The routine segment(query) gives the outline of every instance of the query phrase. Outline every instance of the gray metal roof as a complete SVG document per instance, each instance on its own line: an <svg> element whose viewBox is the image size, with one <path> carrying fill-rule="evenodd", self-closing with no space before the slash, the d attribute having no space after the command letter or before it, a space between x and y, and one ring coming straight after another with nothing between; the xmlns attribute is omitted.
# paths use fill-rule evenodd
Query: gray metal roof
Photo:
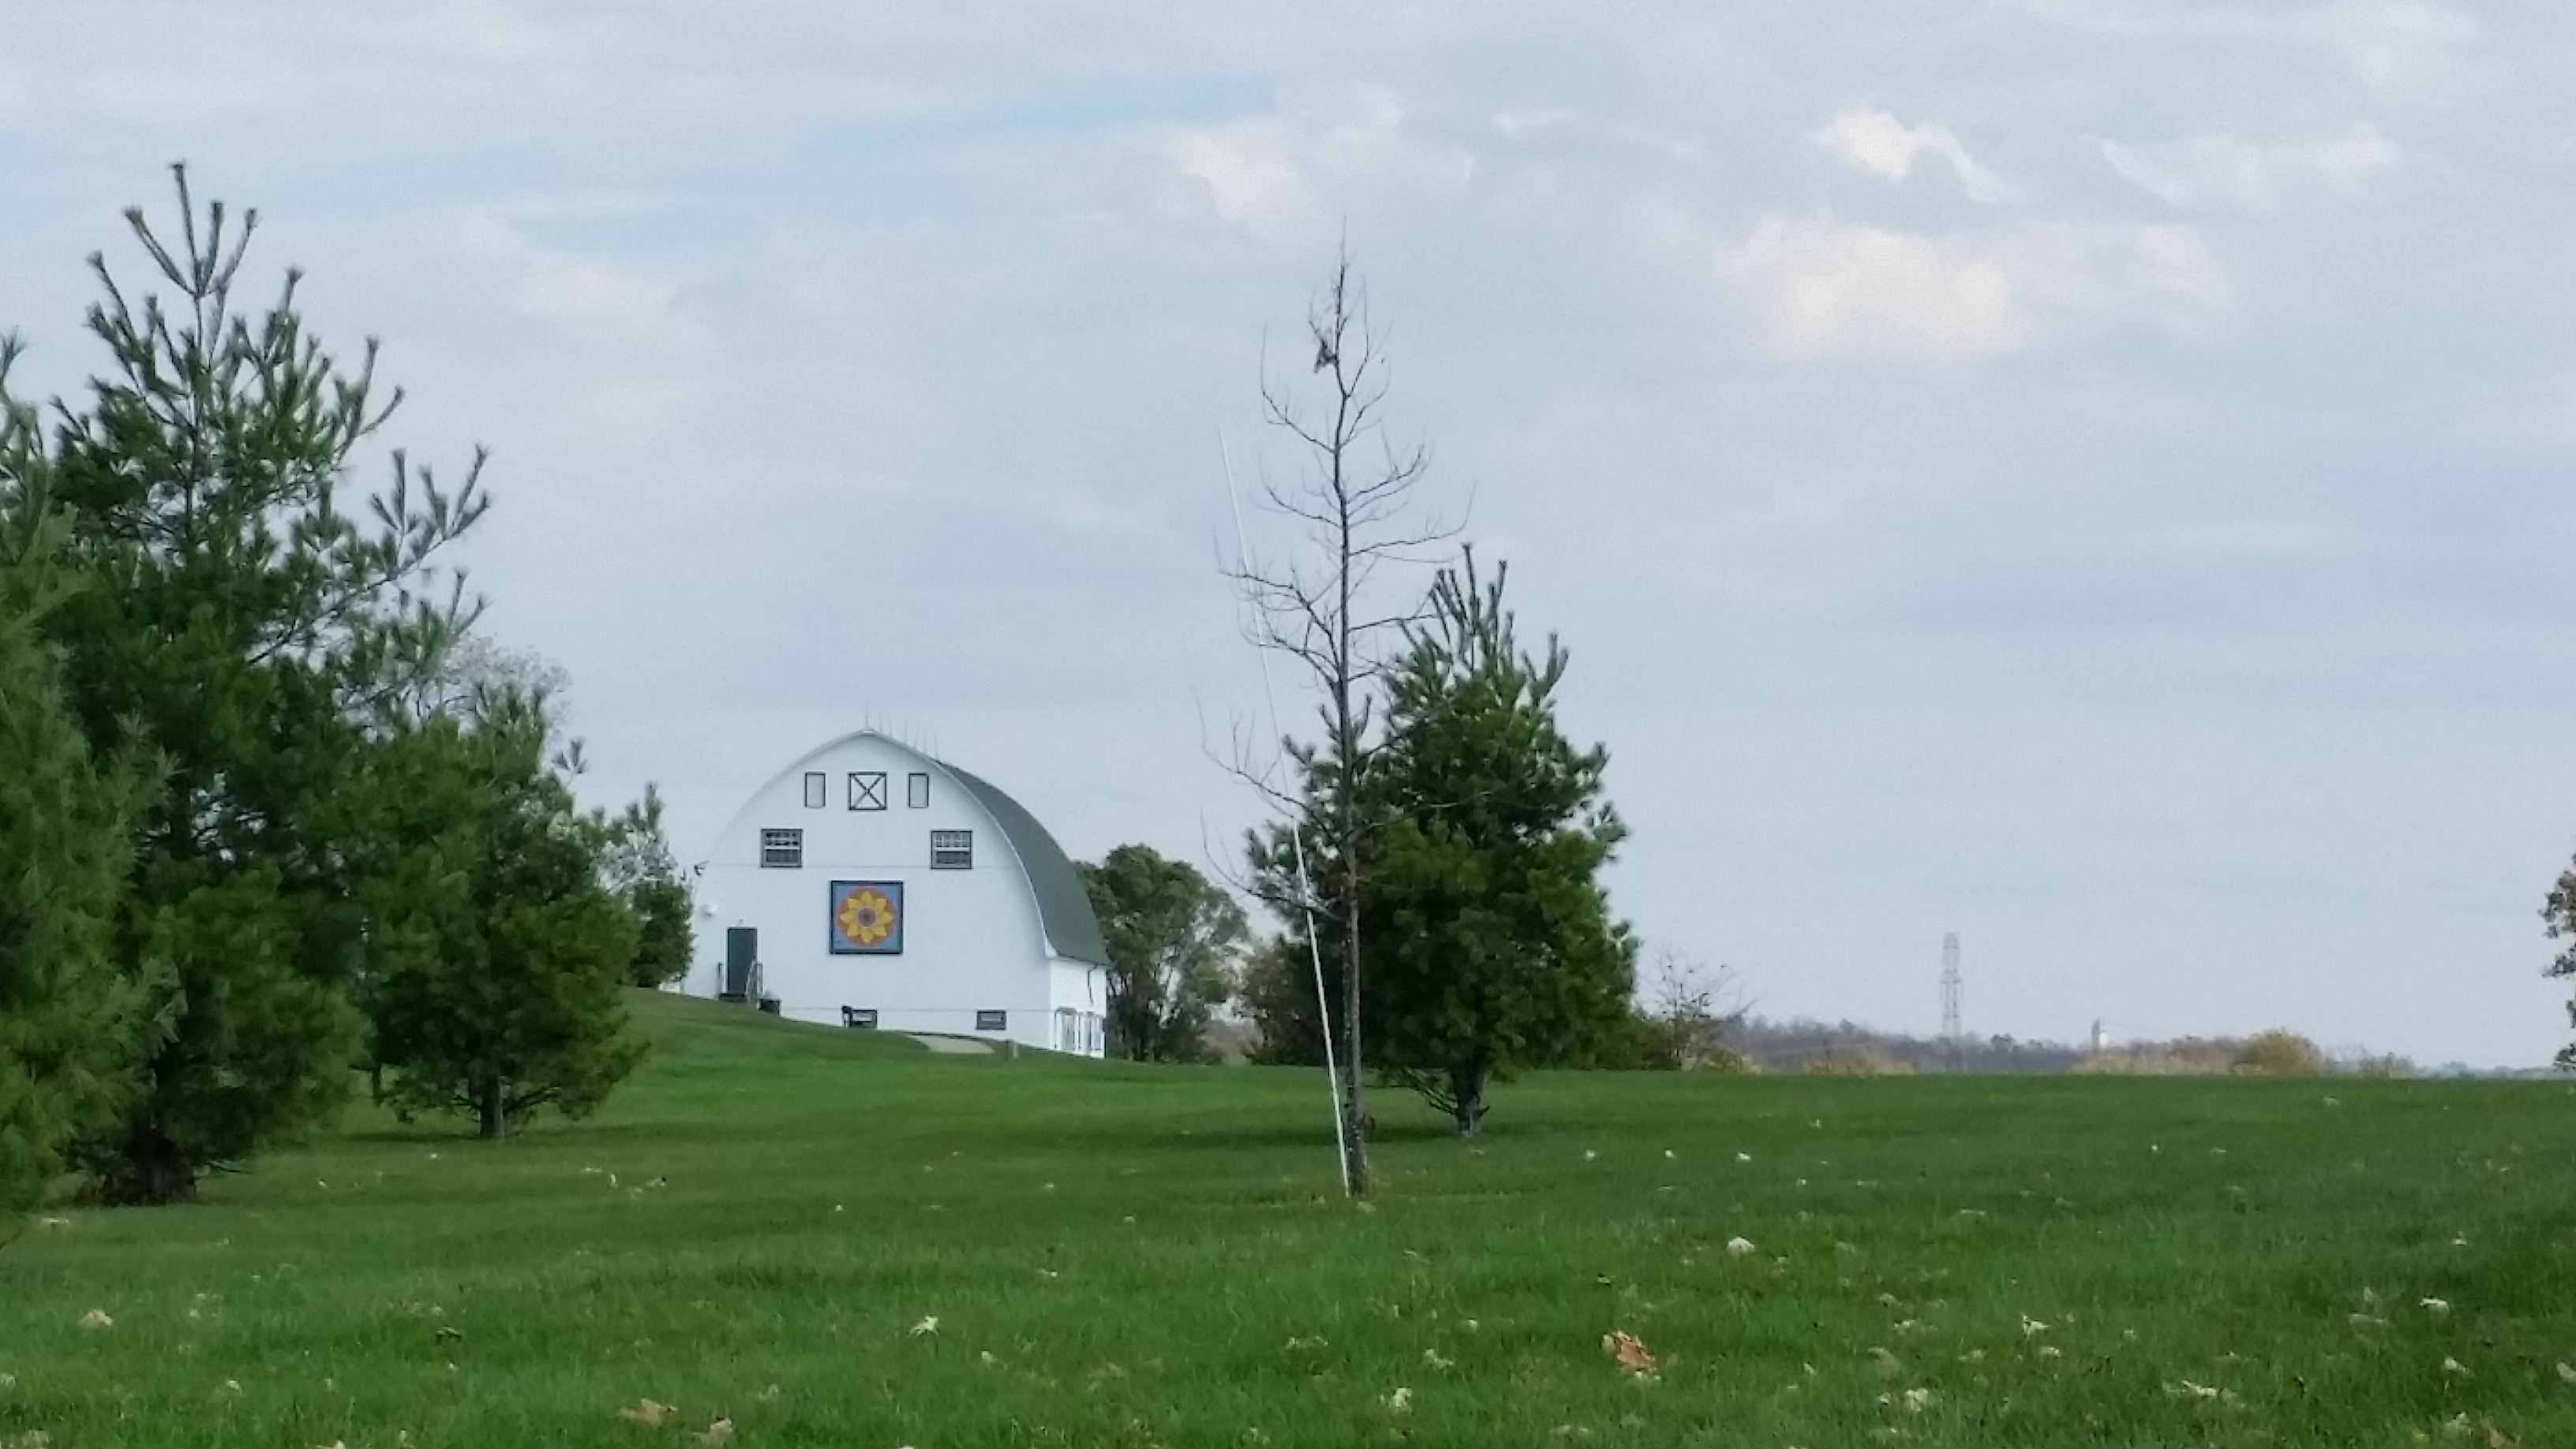
<svg viewBox="0 0 2576 1449"><path fill-rule="evenodd" d="M1109 964L1105 942L1081 878L1068 857L1044 826L1012 797L977 776L943 761L939 766L969 790L995 820L1015 852L1033 892L1049 947L1059 957L1104 966Z"/></svg>

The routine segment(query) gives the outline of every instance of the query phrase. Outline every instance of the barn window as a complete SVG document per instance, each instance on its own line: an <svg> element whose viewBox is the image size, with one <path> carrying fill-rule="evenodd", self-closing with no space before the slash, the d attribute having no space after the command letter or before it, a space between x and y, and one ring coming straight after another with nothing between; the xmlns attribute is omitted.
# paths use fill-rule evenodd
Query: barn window
<svg viewBox="0 0 2576 1449"><path fill-rule="evenodd" d="M762 866L770 868L802 868L802 829L762 829L760 836Z"/></svg>
<svg viewBox="0 0 2576 1449"><path fill-rule="evenodd" d="M861 1008L845 1005L841 1008L844 1027L851 1029L877 1029L879 1014L876 1008Z"/></svg>
<svg viewBox="0 0 2576 1449"><path fill-rule="evenodd" d="M886 772L853 772L848 775L848 809L855 811L882 811L888 807Z"/></svg>
<svg viewBox="0 0 2576 1449"><path fill-rule="evenodd" d="M930 803L930 777L927 773L915 772L908 775L907 802L909 808L927 808Z"/></svg>
<svg viewBox="0 0 2576 1449"><path fill-rule="evenodd" d="M1007 1030L1007 1012L1003 1010L978 1010L975 1014L975 1030L979 1032L1001 1032Z"/></svg>
<svg viewBox="0 0 2576 1449"><path fill-rule="evenodd" d="M827 801L827 775L822 772L808 772L803 775L803 802L806 809L824 809Z"/></svg>
<svg viewBox="0 0 2576 1449"><path fill-rule="evenodd" d="M973 864L972 832L968 830L934 830L930 832L931 862L932 869L971 869Z"/></svg>

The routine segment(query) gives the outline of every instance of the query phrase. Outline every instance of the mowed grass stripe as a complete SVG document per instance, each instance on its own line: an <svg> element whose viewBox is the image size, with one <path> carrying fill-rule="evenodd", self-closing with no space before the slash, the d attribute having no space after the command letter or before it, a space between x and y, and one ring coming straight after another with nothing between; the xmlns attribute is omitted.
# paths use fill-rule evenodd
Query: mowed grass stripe
<svg viewBox="0 0 2576 1449"><path fill-rule="evenodd" d="M696 1002L638 997L656 1055L605 1114L496 1145L359 1111L343 1131L214 1184L199 1209L61 1213L0 1258L0 1440L41 1431L56 1445L689 1444L721 1415L735 1444L2348 1444L2576 1442L2576 1395L2555 1366L2576 1359L2576 1171L2556 1148L2576 1103L2563 1083L2093 1079L1768 1079L1548 1073L1505 1088L1485 1142L1466 1147L1395 1095L1379 1099L1386 1191L1368 1212L1338 1202L1318 1074L935 1056L902 1038L801 1027ZM1601 1345L1619 1329L1660 1358L1651 1378L1622 1372ZM647 1397L682 1411L652 1428L617 1415Z"/></svg>

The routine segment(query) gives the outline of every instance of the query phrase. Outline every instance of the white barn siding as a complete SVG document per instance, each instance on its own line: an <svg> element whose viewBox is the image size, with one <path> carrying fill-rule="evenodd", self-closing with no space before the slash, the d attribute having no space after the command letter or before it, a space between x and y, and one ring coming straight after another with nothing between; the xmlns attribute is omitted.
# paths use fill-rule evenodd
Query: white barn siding
<svg viewBox="0 0 2576 1449"><path fill-rule="evenodd" d="M1001 822L961 777L937 761L883 736L864 731L815 750L762 787L730 823L698 875L699 959L685 989L711 997L722 988L728 927L749 926L759 931L760 988L788 1017L838 1026L847 1007L875 1011L878 1029L977 1036L1045 1049L1101 1056L1106 986L1103 963L1067 957L1051 941L1030 872ZM832 948L831 887L847 880L901 885L901 953L837 955ZM969 831L973 865L967 869L932 868L933 831ZM764 830L799 830L802 864L792 868L762 865ZM852 774L885 775L885 809L850 809ZM1062 855L1022 811L1019 827L1036 849ZM808 805L806 775L823 775L823 803ZM1004 1028L978 1027L978 1012L1006 1012ZM927 776L927 805L911 805L915 775ZM1098 940L1085 904L1079 925Z"/></svg>

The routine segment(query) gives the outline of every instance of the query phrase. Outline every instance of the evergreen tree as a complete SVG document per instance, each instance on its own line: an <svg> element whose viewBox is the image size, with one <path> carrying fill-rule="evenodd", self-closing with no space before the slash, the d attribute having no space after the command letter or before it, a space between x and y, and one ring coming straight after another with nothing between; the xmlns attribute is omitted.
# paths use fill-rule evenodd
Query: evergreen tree
<svg viewBox="0 0 2576 1449"><path fill-rule="evenodd" d="M384 744L374 798L383 814L363 835L386 854L369 869L368 919L380 942L365 993L379 1070L392 1075L385 1095L401 1112L454 1110L472 1114L485 1138L506 1138L544 1107L578 1118L598 1106L642 1057L643 1046L627 1035L623 990L639 958L637 917L603 878L602 862L624 826L578 808L567 782L548 765L548 719L541 699L510 696L487 701L468 718L445 713L403 727Z"/></svg>
<svg viewBox="0 0 2576 1449"><path fill-rule="evenodd" d="M1489 1082L1525 1067L1588 1064L1622 1043L1632 1017L1636 946L1626 925L1613 919L1598 876L1625 830L1602 794L1606 749L1577 750L1558 730L1554 697L1569 658L1552 636L1541 658L1521 652L1503 596L1507 566L1483 583L1470 552L1461 570L1444 570L1433 587L1429 620L1408 630L1410 648L1388 683L1388 737L1365 785L1384 821L1364 901L1383 950L1372 959L1364 1010L1382 1065L1454 1118L1463 1136L1480 1130Z"/></svg>
<svg viewBox="0 0 2576 1449"><path fill-rule="evenodd" d="M65 574L60 557L65 521L50 505L46 464L26 411L8 398L4 384L15 342L0 336L0 763L0 993L0 1242L63 1167L63 1146L78 1131L96 1127L119 1108L142 1045L133 984L113 969L109 935L130 864L129 825L150 781L134 759L97 761L65 707L57 655L38 633L39 622L78 581Z"/></svg>
<svg viewBox="0 0 2576 1449"><path fill-rule="evenodd" d="M1078 864L1109 953L1109 1054L1139 1061L1208 1062L1217 1058L1205 1035L1213 1013L1233 996L1248 926L1240 906L1193 867L1138 843L1113 848L1098 865Z"/></svg>
<svg viewBox="0 0 2576 1449"><path fill-rule="evenodd" d="M112 361L80 407L64 404L51 455L78 565L97 581L48 617L48 632L63 648L71 708L94 753L144 744L167 766L135 824L134 865L111 949L157 1031L140 1090L115 1126L86 1136L78 1155L105 1199L161 1203L193 1198L201 1174L317 1124L342 1100L359 1024L344 991L374 942L356 905L355 843L333 836L327 822L353 817L339 796L367 778L363 720L430 670L469 613L458 580L427 594L432 557L482 513L472 474L451 494L395 454L389 488L363 500L364 523L339 503L353 454L392 410L373 393L373 344L356 372L343 371L302 328L291 271L279 300L254 318L235 310L231 296L256 216L232 228L220 202L198 211L179 173L180 231L172 246L134 210L127 220L172 300L132 299L101 258L91 258L105 293L87 319Z"/></svg>

